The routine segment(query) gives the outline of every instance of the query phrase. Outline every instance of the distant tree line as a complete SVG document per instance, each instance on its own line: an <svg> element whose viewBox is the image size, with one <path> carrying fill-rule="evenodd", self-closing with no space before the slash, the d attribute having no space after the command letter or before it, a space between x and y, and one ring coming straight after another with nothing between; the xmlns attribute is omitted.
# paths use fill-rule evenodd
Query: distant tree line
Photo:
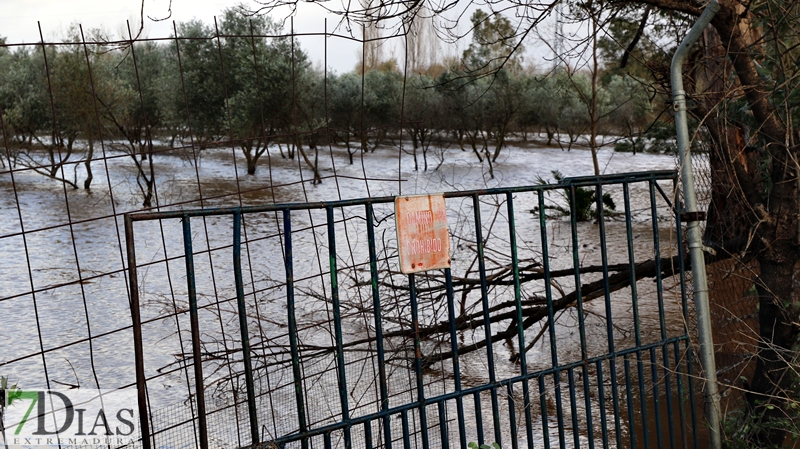
<svg viewBox="0 0 800 449"><path fill-rule="evenodd" d="M248 173L254 175L267 148L275 145L283 158L299 158L314 171L314 182L321 182L317 163L320 144L345 147L351 164L356 153L404 140L419 169L428 169L428 149L447 145L471 153L491 167L512 138L526 140L542 132L548 145L563 144L569 149L592 128L596 133L620 136L628 142L618 145L635 150L644 148L639 137L652 121L655 93L633 75L608 73L592 93L592 82L588 73L563 68L542 73L524 68L518 52L509 51L520 44L506 39L511 24L500 15L489 21L482 11L475 12L472 42L459 59L412 68L405 77L394 60L360 63L352 73L332 74L314 66L296 40L284 33L280 25L267 16L246 16L237 7L224 10L215 27L196 20L175 25L178 38L110 43L100 32L71 28L63 42L56 45L0 46L0 104L7 147L5 163L26 165L43 175L79 188L77 176L70 177L64 164L84 163L86 175L81 187L90 189L93 178L91 165L100 143L127 154L137 169L137 182L145 206L151 206L153 191L152 154L166 150L195 151L232 142L246 159ZM597 98L595 115L590 114L585 98Z"/></svg>

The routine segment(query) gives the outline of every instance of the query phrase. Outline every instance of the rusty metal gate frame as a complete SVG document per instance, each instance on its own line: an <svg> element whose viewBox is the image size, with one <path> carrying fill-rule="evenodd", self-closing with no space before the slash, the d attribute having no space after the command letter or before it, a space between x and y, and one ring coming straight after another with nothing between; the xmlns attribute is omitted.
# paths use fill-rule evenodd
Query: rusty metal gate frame
<svg viewBox="0 0 800 449"><path fill-rule="evenodd" d="M139 282L135 245L134 223L139 221L181 219L190 311L193 360L202 360L190 219L196 217L233 216L233 273L235 277L247 395L250 447L316 446L321 438L325 447L333 447L332 434L342 431L344 447L354 447L352 432L361 432L365 447L413 447L409 435L409 421L418 420L423 448L430 447L430 433L438 433L438 445L467 448L465 402L475 400L475 423L479 445L492 441L517 449L517 438L502 443L499 400L507 392L511 435L527 434L527 448L541 445L532 441L533 396L538 394L546 449L551 444L547 426L548 412L544 401L546 377L552 376L557 388L558 447L566 447L567 437L559 387L565 374L569 387L574 446L579 446L575 377L582 375L589 447L608 447L613 431L617 445L625 441L636 448L635 431L625 438L620 429L620 399L618 374L603 378L604 362L609 364L611 373L618 373L615 363L623 362L629 423L634 420L630 392L635 388L628 374L634 362L641 390L647 381L654 393L657 447L698 447L698 430L692 368L693 361L689 330L677 337L667 337L661 305L662 340L644 345L639 339L639 322L635 321L636 345L621 349L614 347L612 320L607 318L608 350L603 354L587 357L583 324L583 300L574 203L576 189L594 189L603 255L603 285L607 314L610 318L609 276L602 201L604 185L623 185L633 305L636 317L636 264L633 258L629 183L647 183L649 193L659 296L662 290L656 197L658 193L674 212L679 237L683 235L681 215L657 181L677 181L676 171L656 171L563 179L559 184L444 193L446 198L472 198L475 224L481 224L479 201L484 194L504 197L507 205L517 328L516 335L522 348L526 346L521 301L514 212L514 193L531 192L537 195L541 212L545 209L545 194L556 189L565 192L570 200L573 261L576 295L571 299L579 312L583 361L559 365L555 346L553 296L550 287L546 216L540 212L544 272L553 367L528 373L524 350L520 352L520 375L498 381L495 371L481 225L475 226L488 365L489 383L464 389L460 379L456 320L453 299L453 282L450 269L445 270L455 390L435 397L425 397L419 334L414 338L415 358L413 365L417 400L390 409L388 399L381 320L381 298L378 275L373 205L393 202L395 197L243 207L130 213L125 215L125 225L138 395L143 448L159 447L152 429L147 398ZM286 303L297 416L296 431L265 442L259 428L241 268L242 218L245 214L273 212L283 215L284 265L286 276ZM313 428L306 420L300 357L298 349L294 296L291 216L293 212L313 209L326 210L330 269L331 301L334 312L336 367L341 419L335 423ZM379 372L380 412L350 417L339 299L334 222L334 209L363 205L367 224L375 334ZM193 363L196 401L195 444L204 449L209 447L203 380L202 363ZM601 410L605 409L605 381L611 381L614 423L608 423L601 413L601 436L594 435L591 395L596 394ZM683 316L689 317L684 275L684 246L678 243L676 276L680 276ZM491 395L492 418L493 440L484 435L481 392ZM514 402L516 388L523 391L525 429L517 429ZM458 440L454 441L444 410L454 402L457 410ZM415 274L408 275L412 322L418 323ZM594 369L598 391L589 391L589 375ZM402 422L402 435L393 434L392 418ZM666 401L667 417L660 416L659 409L659 401ZM648 429L645 422L643 447L649 447ZM373 437L372 423L377 423L382 435ZM653 379L645 380L644 369L649 364ZM439 412L428 414L428 406L435 406ZM640 396L642 411L649 410ZM656 365L659 350L663 365ZM673 404L675 397L687 403ZM685 412L690 414L687 428Z"/></svg>

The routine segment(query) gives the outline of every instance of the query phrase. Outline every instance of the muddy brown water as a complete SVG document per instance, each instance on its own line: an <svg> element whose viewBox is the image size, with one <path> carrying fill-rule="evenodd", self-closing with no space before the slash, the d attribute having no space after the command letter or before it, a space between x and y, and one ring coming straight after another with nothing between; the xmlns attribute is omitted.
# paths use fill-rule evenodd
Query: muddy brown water
<svg viewBox="0 0 800 449"><path fill-rule="evenodd" d="M26 169L0 173L0 298L0 340L7 342L0 354L0 374L27 388L78 384L83 387L117 388L134 385L133 354L121 213L139 210L135 171L126 156L94 161L95 180L91 191L67 189ZM534 184L559 169L565 176L591 175L591 154L581 150L510 148L494 167L495 179L488 179L487 168L460 151L448 150L437 171L413 171L412 158L387 148L366 155L351 166L341 148L319 156L323 184L310 186L311 175L304 165L272 153L269 168L265 158L255 176L244 175L244 160L229 149L208 150L196 165L174 154L157 155L154 160L159 204L165 209L329 200ZM156 411L181 409L191 385L180 362L189 350L186 316L168 317L175 310L185 311L185 276L180 221L136 224L143 318L152 320L144 328L151 408ZM265 349L273 339L284 345L286 329L275 316L285 316L285 291L277 285L284 274L279 223L274 215L265 214L246 218L247 239L251 241L244 269L250 294L259 299L256 344L265 361L278 359ZM230 297L233 286L229 260L230 219L217 217L192 221L197 251L213 248L196 261L201 302L214 303L214 297ZM317 279L327 260L325 230L314 227L324 222L324 213L294 214L296 288L309 294L328 291L330 285ZM363 301L363 268L355 267L366 259L364 226L354 211L338 228L342 264L351 278L342 282L343 291L349 286L347 301ZM280 393L265 399L263 417L276 433L291 426L291 402L286 393L288 371L266 363L263 389ZM321 424L337 413L335 380L328 365L309 368L310 419ZM211 352L235 347L238 329L231 303L207 309L201 318ZM609 173L675 168L673 156L619 153L600 150L601 166ZM537 204L533 195L519 195L515 201L520 258L540 256L538 217L524 212ZM646 190L632 186L634 252L637 261L652 258L653 249ZM638 286L641 339L648 342L660 338L661 321L654 282L643 282ZM569 309L558 318L555 335L560 364L581 359L576 309ZM569 221L555 218L547 223L552 270L572 267ZM602 299L586 304L585 326L588 353L604 352L608 344ZM325 342L330 332L312 325L328 316L311 298L297 307L305 342ZM618 348L634 344L631 300L613 301L614 341ZM628 262L624 220L612 219L605 222L609 264ZM672 336L681 333L685 324L680 305L679 288L670 280L665 283L665 327ZM579 223L581 266L598 265L602 261L596 223ZM484 352L476 352L460 359L463 387L478 386L489 380ZM519 345L498 343L493 346L497 379L518 375L519 365L508 361ZM425 375L430 395L453 390L452 364L444 364ZM546 332L528 353L528 371L546 369L552 365L549 337ZM454 243L454 275L465 274L473 265L467 237ZM408 393L411 379L395 364L393 406L414 399ZM580 393L573 409L569 399L561 404L566 414L566 447L572 447L571 409L583 416L587 415ZM368 380L375 363L357 359L348 365L348 378ZM664 257L675 249L676 238L667 219L658 231ZM370 387L355 386L352 395L361 392L353 413L366 413L374 402ZM207 384L223 386L227 366L209 364ZM422 320L440 321L444 309L421 303ZM369 332L372 326L357 316L346 324L352 335ZM550 437L557 435L554 398L546 394ZM508 235L502 212L491 238L501 243ZM448 202L451 223L458 222L468 205ZM475 228L464 222L450 228L455 235L471 236ZM552 290L569 292L575 285L569 277L558 279ZM544 430L541 415L534 414L534 439L540 439ZM628 446L631 434L642 427L624 428L618 444ZM606 409L593 411L613 425L614 413L606 403ZM545 285L541 281L525 287L528 294L541 294ZM496 208L486 203L482 208L484 227ZM644 410L650 430L654 428L654 404ZM376 217L383 220L392 214L387 208L376 207ZM611 190L618 207L622 208L621 189ZM391 219L378 226L391 238ZM539 324L528 329L529 340L543 329ZM476 331L459 334L466 341L480 337ZM661 201L658 214L668 219L669 211ZM631 379L636 386L636 362L633 358ZM78 165L75 175L82 181L84 168ZM585 275L583 283L599 279L598 275ZM585 428L577 432L584 443L588 434ZM566 374L562 374L560 388L567 389ZM624 381L624 367L618 362L617 371ZM484 422L492 412L490 407L482 411ZM624 289L614 297L630 298ZM236 360L228 374L241 367ZM616 412L628 415L625 404ZM548 390L556 386L548 377Z"/></svg>

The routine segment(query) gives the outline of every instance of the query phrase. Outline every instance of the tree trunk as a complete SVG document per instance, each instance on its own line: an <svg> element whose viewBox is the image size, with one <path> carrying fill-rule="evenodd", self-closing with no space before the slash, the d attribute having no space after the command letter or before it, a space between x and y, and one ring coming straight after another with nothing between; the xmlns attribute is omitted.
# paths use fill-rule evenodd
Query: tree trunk
<svg viewBox="0 0 800 449"><path fill-rule="evenodd" d="M751 436L749 443L754 447L765 448L781 447L788 434L786 420L796 418L792 408L788 407L786 398L792 399L797 397L797 383L798 377L796 370L798 337L800 336L800 309L793 300L793 283L788 281L793 278L798 257L797 251L787 248L784 254L764 252L758 257L761 273L757 279L756 286L759 296L759 342L756 369L746 394L748 407L755 424L756 433Z"/></svg>
<svg viewBox="0 0 800 449"><path fill-rule="evenodd" d="M311 161L304 150L301 142L297 142L297 146L296 147L306 164L311 168L313 173L313 177L312 184L318 184L322 182L320 173L319 173L317 164ZM316 146L312 145L308 148L316 150ZM314 160L317 161L318 159L318 153Z"/></svg>
<svg viewBox="0 0 800 449"><path fill-rule="evenodd" d="M720 0L721 9L711 22L718 33L723 54L729 58L732 68L720 70L720 58L703 58L716 66L706 67L722 79L727 79L726 73L735 72L756 124L754 131L758 133L751 142L742 128L727 121L725 109L716 102L706 123L713 138L711 164L714 186L713 199L716 203L712 209L707 234L721 240L746 238L759 263L760 272L755 286L759 296L759 341L755 372L746 389L749 424L753 430L746 438L751 447L780 447L788 436L792 421L797 418L796 409L790 406L797 396L796 352L800 335L800 305L794 291L795 268L800 257L800 243L798 183L797 149L785 146L787 133L769 97L774 88L756 72L752 51L758 53L746 33L749 28L749 12L744 14L737 10L738 3L728 0ZM756 170L752 163L753 156L768 163L767 170ZM712 82L702 87L713 93L717 88ZM757 143L758 147L749 147L750 142ZM773 187L767 190L765 182ZM712 97L707 104L715 103Z"/></svg>
<svg viewBox="0 0 800 449"><path fill-rule="evenodd" d="M87 174L87 176L84 182L84 189L89 190L93 179L93 175L91 165L94 149L94 145L92 136L89 136L88 141L89 150L87 156L85 163L84 163Z"/></svg>
<svg viewBox="0 0 800 449"><path fill-rule="evenodd" d="M254 175L256 171L256 165L257 159L253 153L252 148L252 144L246 141L242 146L242 151L246 159L247 175Z"/></svg>
<svg viewBox="0 0 800 449"><path fill-rule="evenodd" d="M347 138L346 143L346 147L349 158L349 165L353 165L354 161L353 159L354 151L351 151L351 147L349 138Z"/></svg>
<svg viewBox="0 0 800 449"><path fill-rule="evenodd" d="M429 148L431 136L428 136L428 141L426 144L426 130L422 129L420 132L421 150L422 150L423 162L424 171L428 171L427 152Z"/></svg>
<svg viewBox="0 0 800 449"><path fill-rule="evenodd" d="M598 54L597 37L598 31L597 20L593 11L591 16L592 28L592 56L593 64L591 72L591 102L589 110L590 126L590 147L595 177L600 175L598 157L597 139L598 125L598 93L597 89L598 73L599 68L598 63ZM598 210L598 217L600 216Z"/></svg>
<svg viewBox="0 0 800 449"><path fill-rule="evenodd" d="M414 163L414 171L418 171L419 167L418 165L417 150L419 145L418 144L417 133L416 129L412 128L410 133L411 135L413 152L412 152Z"/></svg>
<svg viewBox="0 0 800 449"><path fill-rule="evenodd" d="M493 162L496 162L498 158L502 148L505 144L505 138L506 132L505 126L499 130L497 139L496 140L496 147L492 159Z"/></svg>

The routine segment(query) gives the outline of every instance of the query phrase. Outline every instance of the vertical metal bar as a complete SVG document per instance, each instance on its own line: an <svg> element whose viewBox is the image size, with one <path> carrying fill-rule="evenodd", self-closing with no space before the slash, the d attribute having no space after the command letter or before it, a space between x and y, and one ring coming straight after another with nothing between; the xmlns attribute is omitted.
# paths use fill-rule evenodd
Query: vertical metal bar
<svg viewBox="0 0 800 449"><path fill-rule="evenodd" d="M684 341L685 347L683 356L678 356L676 347L676 363L679 364L681 359L685 359L686 369L686 379L688 386L689 412L691 420L691 428L694 448L698 449L697 420L695 403L695 397L692 364L692 358L693 356L689 339ZM686 289L685 260L685 252L682 244L678 244L679 267L682 308L684 322L688 323L689 318L688 305L688 297ZM681 214L676 214L676 227L679 242L683 242L684 238L682 225ZM685 325L685 332L688 337L689 329Z"/></svg>
<svg viewBox="0 0 800 449"><path fill-rule="evenodd" d="M146 397L146 382L143 353L142 325L141 320L137 266L135 250L135 239L133 229L133 222L130 216L125 215L125 230L129 281L131 300L131 313L134 345L135 367L135 373L137 389L137 399L143 449L151 449L151 437L149 423L149 416Z"/></svg>
<svg viewBox="0 0 800 449"><path fill-rule="evenodd" d="M507 387L507 392L506 390L508 401L509 415L510 435L511 439L512 449L518 449L518 441L517 430L516 417L515 402L513 388L513 383L508 382Z"/></svg>
<svg viewBox="0 0 800 449"><path fill-rule="evenodd" d="M364 429L365 445L366 449L371 449L373 448L372 439L372 434L371 421L366 421L364 424Z"/></svg>
<svg viewBox="0 0 800 449"><path fill-rule="evenodd" d="M675 359L676 384L678 399L679 422L680 426L682 444L682 448L688 447L687 440L686 420L685 415L683 397L684 399L684 394L681 370L681 360L679 342L673 342L673 347Z"/></svg>
<svg viewBox="0 0 800 449"><path fill-rule="evenodd" d="M667 339L667 333L664 306L663 284L661 262L659 219L656 206L655 181L650 181L649 186L649 191L651 208L651 216L654 251L654 256L656 271L656 276L657 298L660 329L660 336L662 341Z"/></svg>
<svg viewBox="0 0 800 449"><path fill-rule="evenodd" d="M343 347L343 340L341 320L341 314L337 273L335 230L334 216L333 207L326 207L327 219L327 225L331 288L333 308L336 351L338 379L338 384L342 416L342 422L347 424L350 418L348 400L348 392L346 378L346 371ZM345 449L352 448L351 439L350 426L348 424L344 430Z"/></svg>
<svg viewBox="0 0 800 449"><path fill-rule="evenodd" d="M606 327L608 343L608 350L611 357L609 360L610 370L610 378L612 390L612 401L614 409L614 417L616 437L618 443L622 438L620 419L619 397L616 366L616 355L614 341L614 332L609 281L608 258L608 254L605 230L604 215L602 199L603 193L602 185L598 184L596 187L596 203L600 244L601 248L601 256L603 271L603 282L605 305L606 323Z"/></svg>
<svg viewBox="0 0 800 449"><path fill-rule="evenodd" d="M665 344L662 348L663 361L664 365L664 374L665 394L667 410L667 418L670 447L671 449L675 449L675 436L674 415L672 399L671 374L669 351L669 345ZM680 394L679 397L679 405L680 403Z"/></svg>
<svg viewBox="0 0 800 449"><path fill-rule="evenodd" d="M415 280L415 276L413 273L408 275L410 294L410 303L413 331L414 361L414 368L416 380L417 396L418 408L420 416L420 423L423 448L428 449L429 447L426 405L424 386L424 379L422 370L421 349L421 343L419 335L419 328L418 307Z"/></svg>
<svg viewBox="0 0 800 449"><path fill-rule="evenodd" d="M605 394L604 389L603 370L602 361L598 360L596 363L596 367L598 391L599 406L601 423L601 433L604 449L608 449L609 445L609 434L606 416ZM620 443L618 439L618 446Z"/></svg>
<svg viewBox="0 0 800 449"><path fill-rule="evenodd" d="M626 233L626 238L628 254L628 262L630 274L630 284L633 312L635 339L635 343L637 347L641 346L641 335L637 286L635 268L635 257L633 245L633 238L630 196L629 183L624 181L623 187Z"/></svg>
<svg viewBox="0 0 800 449"><path fill-rule="evenodd" d="M635 343L637 348L641 346L641 333L636 275L635 257L633 243L632 218L630 200L630 187L628 182L624 182L623 185L626 231L626 239L627 245L630 276L630 284L634 323ZM642 427L644 438L643 442L645 449L649 448L647 411L646 402L646 395L644 370L641 351L636 352L639 395Z"/></svg>
<svg viewBox="0 0 800 449"><path fill-rule="evenodd" d="M449 449L449 439L445 403L444 401L438 401L438 412L440 432L441 444L442 449Z"/></svg>
<svg viewBox="0 0 800 449"><path fill-rule="evenodd" d="M459 431L459 441L462 448L467 447L466 432L466 427L463 400L460 372L459 353L459 349L456 322L454 297L453 282L451 269L444 269L445 276L446 294L448 305L448 316L452 357L454 384L455 391L459 393L456 397L457 412Z"/></svg>
<svg viewBox="0 0 800 449"><path fill-rule="evenodd" d="M583 379L584 399L586 411L586 420L588 444L588 449L594 449L595 446L594 439L593 414L592 409L593 408L591 392L591 387L589 375L589 371L590 365L587 360L585 360L581 370L582 377ZM584 316L579 310L580 315L579 320L583 320ZM601 407L601 416L604 416L604 411Z"/></svg>
<svg viewBox="0 0 800 449"><path fill-rule="evenodd" d="M627 241L628 251L628 265L630 272L631 304L633 308L633 327L635 335L637 348L642 346L642 342L641 321L639 315L639 294L636 284L636 257L633 250L633 226L631 214L631 198L630 185L627 181L622 184L622 190L625 203L625 236ZM642 431L645 449L651 445L648 437L647 414L647 394L644 383L644 365L641 351L636 351L636 369L639 388L639 403L641 410Z"/></svg>
<svg viewBox="0 0 800 449"><path fill-rule="evenodd" d="M570 402L571 419L572 423L573 443L575 448L580 448L580 427L578 419L578 414L576 400L576 393L574 372L574 368L568 368L568 378Z"/></svg>
<svg viewBox="0 0 800 449"><path fill-rule="evenodd" d="M636 449L636 432L634 427L635 423L631 386L630 377L630 362L627 354L623 356L624 364L624 371L626 391L626 399L628 414L630 445L631 449Z"/></svg>
<svg viewBox="0 0 800 449"><path fill-rule="evenodd" d="M540 375L537 377L539 390L540 411L542 419L542 436L545 449L550 449L549 424L547 410L547 401L544 377ZM563 445L559 446L563 448Z"/></svg>
<svg viewBox="0 0 800 449"><path fill-rule="evenodd" d="M709 431L709 444L712 449L721 449L721 438L719 417L720 407L720 400L717 383L705 263L703 251L702 234L698 221L692 220L687 224L688 243L692 265L692 279L697 317L698 337L700 345L700 358L703 369L705 390L706 418ZM693 45L701 36L703 32L720 8L717 0L711 0L679 46L674 55L670 71L675 124L686 212L697 213L697 207L693 175L687 113L686 96L683 85L683 64Z"/></svg>
<svg viewBox="0 0 800 449"><path fill-rule="evenodd" d="M200 447L202 449L209 449L206 414L205 409L204 386L202 367L198 313L194 267L190 218L188 215L184 215L182 219L187 281L190 310L190 316L193 359L195 378L195 396L197 404Z"/></svg>
<svg viewBox="0 0 800 449"><path fill-rule="evenodd" d="M583 305L580 270L579 243L577 229L577 217L575 209L576 205L575 194L575 187L571 186L567 191L570 207L570 220L572 245L574 276L576 299L576 305L578 312L578 324L580 341L581 359L583 362L582 370L585 406L586 412L588 441L589 449L594 449L594 433L592 413L591 392L591 384L589 376L589 371L590 365L588 355L586 339L585 316ZM601 413L604 419L604 411L601 407Z"/></svg>
<svg viewBox="0 0 800 449"><path fill-rule="evenodd" d="M479 272L484 325L484 337L486 342L487 354L487 363L489 370L489 380L493 385L496 381L496 377L492 340L492 333L489 308L488 289L484 256L481 215L480 214L480 200L478 194L473 194L473 200L474 218ZM499 404L497 391L497 387L491 387L491 395L495 442L502 446L502 435L499 418Z"/></svg>
<svg viewBox="0 0 800 449"><path fill-rule="evenodd" d="M408 411L404 409L401 413L402 435L404 449L411 449L409 430Z"/></svg>
<svg viewBox="0 0 800 449"><path fill-rule="evenodd" d="M516 235L515 217L513 201L513 196L511 192L507 192L506 197L509 227L509 242L512 259L514 290L514 294L519 351L520 374L524 377L522 382L524 411L528 449L533 449L533 437L532 420L530 406L530 398L526 351L525 352L526 344L521 301L521 286ZM516 435L512 433L512 441L516 446Z"/></svg>
<svg viewBox="0 0 800 449"><path fill-rule="evenodd" d="M686 361L686 375L689 392L689 406L692 425L693 448L697 449L699 448L697 418L695 400L694 377L691 358L694 356L692 352L690 343L687 339L685 343L684 357Z"/></svg>
<svg viewBox="0 0 800 449"><path fill-rule="evenodd" d="M661 427L659 404L658 372L658 368L656 362L656 352L654 347L650 347L650 366L652 378L652 390L654 406L654 412L656 431L656 437L657 445L659 449L663 447L663 433ZM647 435L644 436L647 440Z"/></svg>
<svg viewBox="0 0 800 449"><path fill-rule="evenodd" d="M539 214L542 261L544 272L545 296L546 294L548 325L548 332L550 344L550 352L552 366L555 367L553 375L554 381L554 392L556 404L556 416L558 425L559 441L560 447L564 448L566 439L564 425L563 408L561 393L560 373L556 340L551 280L550 273L549 255L547 231L546 216L542 211L545 211L544 192L538 190L538 202L541 213Z"/></svg>
<svg viewBox="0 0 800 449"><path fill-rule="evenodd" d="M245 304L241 262L241 211L234 212L233 235L233 257L234 273L236 288L240 331L241 335L243 360L245 371L246 388L251 438L251 445L257 445L260 443L253 374L250 353L250 348L246 306Z"/></svg>
<svg viewBox="0 0 800 449"><path fill-rule="evenodd" d="M380 408L383 413L387 412L389 407L389 402L383 336L381 305L379 288L378 283L378 273L376 243L374 225L374 211L372 203L366 203L366 209L367 229L371 279L371 284L373 303L373 309L375 329L375 339L378 362L380 400ZM384 443L385 449L391 449L391 424L390 417L387 413L383 418Z"/></svg>
<svg viewBox="0 0 800 449"><path fill-rule="evenodd" d="M656 280L658 311L659 316L660 336L663 343L668 337L667 332L664 306L660 243L659 224L657 209L656 195L657 181L651 180L649 183L649 190L654 253L654 258L656 266ZM667 417L670 445L671 449L675 447L674 423L673 415L672 398L671 377L668 346L664 345L662 350L664 365L664 373L665 395L667 410ZM658 423L659 414L658 396L655 394L656 412L656 418ZM659 423L657 431L661 432L661 426ZM661 437L659 437L659 447L661 447ZM655 367L655 357L652 361Z"/></svg>
<svg viewBox="0 0 800 449"><path fill-rule="evenodd" d="M296 313L293 266L293 247L291 217L291 209L283 209L284 258L287 298L288 332L292 362L293 381L299 431L303 435L307 430L306 416L303 390L303 383L298 345ZM308 437L303 437L301 442L303 449L308 448Z"/></svg>
<svg viewBox="0 0 800 449"><path fill-rule="evenodd" d="M476 392L473 394L474 402L476 423L476 427L478 442L478 446L482 446L485 442L485 438L483 429L482 408L480 392Z"/></svg>

